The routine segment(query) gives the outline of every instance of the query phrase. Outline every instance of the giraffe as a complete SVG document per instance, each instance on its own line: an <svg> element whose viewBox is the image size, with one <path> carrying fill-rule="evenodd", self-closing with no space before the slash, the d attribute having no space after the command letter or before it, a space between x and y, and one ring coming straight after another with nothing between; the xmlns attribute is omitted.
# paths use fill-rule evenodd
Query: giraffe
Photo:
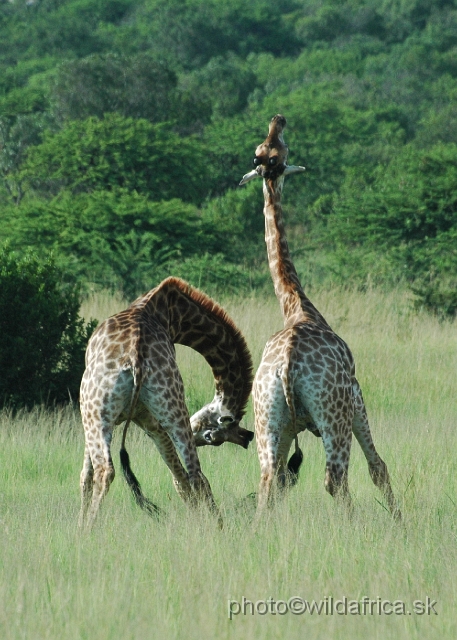
<svg viewBox="0 0 457 640"><path fill-rule="evenodd" d="M85 438L84 462L80 480L81 496L80 527L91 527L115 474L110 448L115 425L125 421L120 454L123 472L137 503L151 515L159 513L158 507L144 496L138 481L131 469L125 443L127 430L131 421L139 425L154 442L170 471L178 494L185 500L204 499L212 511L217 511L209 483L201 470L196 447L207 445L220 446L225 440L247 448L255 434L239 426L251 391L253 374L251 357L243 336L223 309L208 296L179 279L170 277L136 300L126 309L104 321L93 333L86 350L86 367L81 384L80 402ZM185 402L183 382L176 362L175 343L186 345L201 353L212 369L216 387L214 399L190 418Z"/></svg>
<svg viewBox="0 0 457 640"><path fill-rule="evenodd" d="M256 177L263 177L265 236L270 271L285 327L268 340L253 385L256 442L261 469L261 477L258 498L258 515L271 502L273 481L277 475L280 489L296 482L303 456L298 444L297 434L307 429L322 438L326 456L325 487L328 492L350 506L351 500L348 485L348 468L353 433L359 443L367 460L370 475L375 485L381 490L393 516L399 520L401 515L391 488L387 467L375 449L360 386L355 376L354 360L348 345L337 335L305 294L290 255L284 228L281 200L284 176L305 171L304 167L287 165L288 149L282 136L287 120L279 114L272 118L267 139L255 150L254 169L244 176L241 185ZM295 440L295 451L285 469L288 451Z"/></svg>

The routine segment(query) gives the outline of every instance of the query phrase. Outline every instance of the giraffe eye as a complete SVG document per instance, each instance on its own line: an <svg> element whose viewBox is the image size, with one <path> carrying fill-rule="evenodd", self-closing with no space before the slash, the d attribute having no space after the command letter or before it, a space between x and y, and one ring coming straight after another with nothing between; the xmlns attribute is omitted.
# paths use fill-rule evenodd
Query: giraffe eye
<svg viewBox="0 0 457 640"><path fill-rule="evenodd" d="M254 156L253 162L254 166L257 166L261 164L262 162L261 158L256 156L255 158Z"/></svg>
<svg viewBox="0 0 457 640"><path fill-rule="evenodd" d="M277 164L278 160L277 156L273 156L269 158L268 163L271 166L275 166Z"/></svg>

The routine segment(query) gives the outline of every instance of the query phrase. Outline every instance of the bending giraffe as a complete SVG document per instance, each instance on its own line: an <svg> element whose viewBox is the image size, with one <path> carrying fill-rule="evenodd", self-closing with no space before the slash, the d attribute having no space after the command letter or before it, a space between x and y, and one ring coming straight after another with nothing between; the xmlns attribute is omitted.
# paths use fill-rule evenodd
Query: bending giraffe
<svg viewBox="0 0 457 640"><path fill-rule="evenodd" d="M218 304L180 279L168 278L155 288L135 301L125 310L109 318L98 327L90 339L86 353L86 369L82 380L80 397L85 440L84 464L81 474L81 501L80 526L91 526L115 475L110 446L115 425L126 420L121 447L121 462L124 474L138 504L151 514L158 512L158 507L144 496L138 481L132 471L125 445L126 434L130 421L134 421L151 437L172 474L175 488L184 500L204 499L212 510L216 509L210 486L200 467L196 446L209 445L217 446L226 441L247 447L255 434L239 426L252 386L252 361L244 338L233 322ZM186 345L201 353L212 369L216 388L214 399L190 418L186 407L183 382L176 361L174 343Z"/></svg>
<svg viewBox="0 0 457 640"><path fill-rule="evenodd" d="M265 236L270 271L284 321L284 329L272 336L267 343L254 380L253 391L256 441L261 469L261 477L258 500L258 514L270 502L273 481L276 475L283 488L288 478L291 484L295 483L303 456L298 446L297 433L308 429L322 438L326 457L325 488L331 495L344 499L349 505L348 472L352 435L356 437L368 462L369 472L374 484L382 491L391 513L400 519L400 512L392 491L387 467L375 449L360 386L355 376L354 360L349 347L331 328L305 294L290 256L284 228L281 201L284 177L290 174L305 171L304 167L287 166L288 149L282 136L287 120L281 115L276 115L270 122L268 138L256 148L254 161L255 169L244 176L241 185L256 177L263 177ZM289 461L287 471L285 465L291 444L295 439L295 453Z"/></svg>

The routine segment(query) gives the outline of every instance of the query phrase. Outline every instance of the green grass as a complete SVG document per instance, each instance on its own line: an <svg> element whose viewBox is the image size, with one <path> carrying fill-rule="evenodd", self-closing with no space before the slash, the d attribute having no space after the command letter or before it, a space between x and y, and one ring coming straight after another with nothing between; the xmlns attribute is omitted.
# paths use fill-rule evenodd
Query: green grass
<svg viewBox="0 0 457 640"><path fill-rule="evenodd" d="M204 509L189 510L175 494L168 471L150 441L137 428L129 432L128 447L134 469L146 494L163 508L167 515L158 523L144 515L133 502L119 472L92 533L80 536L76 527L79 505L79 478L83 453L83 437L79 414L71 409L0 415L0 637L6 639L201 639L351 638L390 639L456 638L455 594L457 590L457 458L456 406L457 334L455 324L441 324L428 316L412 312L402 292L318 292L312 299L353 350L377 448L387 464L405 517L402 527L393 523L372 483L358 445L354 442L349 481L356 508L351 520L328 496L323 488L324 456L321 442L309 433L299 436L305 457L298 486L254 530L252 505L246 496L257 489L259 470L255 447L245 451L232 445L200 450L202 465L225 517L222 531ZM326 598L401 600L410 611L414 600L436 599L438 615L309 615L238 615L228 620L228 599L241 602L243 596L250 601L285 600L295 596L317 601ZM282 326L275 300L226 301L225 306L245 333L257 366L267 337ZM200 356L183 347L177 350L191 411L214 395L211 374ZM120 299L99 306L104 317L123 307ZM113 457L118 470L119 432L113 439ZM253 429L252 409L250 405L244 425ZM95 303L84 308L85 313L96 317Z"/></svg>

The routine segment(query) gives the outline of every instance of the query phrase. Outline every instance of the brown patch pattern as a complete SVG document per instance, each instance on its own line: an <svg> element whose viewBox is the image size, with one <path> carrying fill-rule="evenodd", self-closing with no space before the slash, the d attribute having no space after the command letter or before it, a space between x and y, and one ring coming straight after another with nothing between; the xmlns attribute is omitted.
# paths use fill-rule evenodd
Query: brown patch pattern
<svg viewBox="0 0 457 640"><path fill-rule="evenodd" d="M239 426L252 385L252 362L244 337L223 309L206 295L177 278L168 278L157 287L133 302L128 308L103 322L91 337L86 353L86 368L81 385L81 409L85 434L85 453L81 479L81 502L80 524L91 525L114 477L114 468L109 447L115 425L129 418L141 427L153 440L172 474L177 491L185 500L203 498L214 510L214 501L208 481L202 473L196 449L196 445L219 444L230 441L246 447L254 435ZM186 407L183 382L176 363L174 343L185 344L201 353L213 370L217 392L212 401L190 418Z"/></svg>
<svg viewBox="0 0 457 640"><path fill-rule="evenodd" d="M257 174L263 178L265 229L265 238L270 269L276 295L280 304L285 328L271 337L266 346L254 380L253 391L257 446L261 470L258 507L258 514L271 500L274 477L278 477L282 486L286 486L287 471L285 465L291 444L298 432L308 429L321 436L326 455L325 486L328 492L350 504L348 484L348 468L353 433L361 446L368 463L370 475L376 485L380 488L393 515L399 519L400 513L391 488L387 467L376 451L371 435L362 393L356 377L353 357L348 346L330 327L305 294L290 256L284 228L281 202L284 174L287 170L288 150L282 135L287 120L278 114L271 120L268 138L257 148L254 162Z"/></svg>

